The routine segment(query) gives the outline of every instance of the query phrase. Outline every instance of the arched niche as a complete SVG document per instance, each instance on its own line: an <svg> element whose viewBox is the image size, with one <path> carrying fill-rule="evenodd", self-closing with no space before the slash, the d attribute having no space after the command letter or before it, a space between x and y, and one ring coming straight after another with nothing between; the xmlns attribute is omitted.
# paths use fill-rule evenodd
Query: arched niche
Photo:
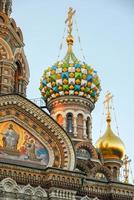
<svg viewBox="0 0 134 200"><path fill-rule="evenodd" d="M23 76L26 82L28 83L29 82L30 74L29 67L26 56L25 57L24 50L22 49L18 49L20 48L16 49L15 53L14 54L14 59L15 57L14 61L15 63L19 61L21 64L23 68Z"/></svg>
<svg viewBox="0 0 134 200"><path fill-rule="evenodd" d="M17 60L15 64L16 64L15 76L14 81L14 92L16 93L20 93L24 91L20 91L23 89L21 87L23 86L20 85L20 81L23 75L23 70L22 65L18 59L18 62Z"/></svg>
<svg viewBox="0 0 134 200"><path fill-rule="evenodd" d="M63 116L60 114L58 114L56 118L57 123L62 126L63 126Z"/></svg>
<svg viewBox="0 0 134 200"><path fill-rule="evenodd" d="M87 149L83 148L79 148L78 150L77 148L76 154L77 158L84 159L86 160L91 159L91 155L89 151Z"/></svg>
<svg viewBox="0 0 134 200"><path fill-rule="evenodd" d="M80 142L76 144L75 147L76 152L80 149L84 149L88 151L90 153L91 157L91 158L96 159L98 159L98 157L95 147L89 142Z"/></svg>
<svg viewBox="0 0 134 200"><path fill-rule="evenodd" d="M112 179L112 174L110 170L108 170L110 169L104 166L99 165L99 166L94 167L91 171L91 173L93 177L93 178L101 180L103 179L104 180L105 178L105 181L111 181Z"/></svg>
<svg viewBox="0 0 134 200"><path fill-rule="evenodd" d="M18 93L24 96L26 95L26 90L29 80L30 73L29 72L29 68L26 57L25 58L24 51L19 49L18 48L18 52L16 49L14 62L15 64L15 69L16 67L15 71L14 86L14 92L17 93Z"/></svg>
<svg viewBox="0 0 134 200"><path fill-rule="evenodd" d="M1 38L0 39L0 59L14 60L13 59L13 54L11 49L7 42Z"/></svg>

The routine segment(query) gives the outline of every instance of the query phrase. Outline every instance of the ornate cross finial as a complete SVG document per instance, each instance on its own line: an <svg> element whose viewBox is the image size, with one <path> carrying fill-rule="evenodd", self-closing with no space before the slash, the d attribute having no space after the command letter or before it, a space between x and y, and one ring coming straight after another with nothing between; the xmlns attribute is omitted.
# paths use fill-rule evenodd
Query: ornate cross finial
<svg viewBox="0 0 134 200"><path fill-rule="evenodd" d="M110 107L111 109L110 104L111 99L112 101L113 95L108 91L105 97L104 104L106 110L107 118L107 123L109 121L110 123L111 119Z"/></svg>
<svg viewBox="0 0 134 200"><path fill-rule="evenodd" d="M75 15L76 10L74 10L70 7L68 12L68 16L65 22L66 23L68 23L68 35L71 36L72 34L72 30L73 20L72 20L74 13Z"/></svg>

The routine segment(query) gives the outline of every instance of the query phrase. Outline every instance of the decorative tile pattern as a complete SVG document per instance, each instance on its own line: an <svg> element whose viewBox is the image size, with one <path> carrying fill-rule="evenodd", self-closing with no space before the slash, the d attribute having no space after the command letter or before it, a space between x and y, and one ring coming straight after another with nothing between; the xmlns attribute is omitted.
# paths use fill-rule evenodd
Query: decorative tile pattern
<svg viewBox="0 0 134 200"><path fill-rule="evenodd" d="M90 66L84 63L82 64L79 63L75 64L71 64L63 62L63 63L59 62L58 63L54 65L46 70L44 72L40 85L40 90L43 97L46 101L48 101L57 97L62 96L69 95L85 97L85 98L90 99L94 102L96 102L98 98L101 89L100 86L100 81L96 71Z"/></svg>

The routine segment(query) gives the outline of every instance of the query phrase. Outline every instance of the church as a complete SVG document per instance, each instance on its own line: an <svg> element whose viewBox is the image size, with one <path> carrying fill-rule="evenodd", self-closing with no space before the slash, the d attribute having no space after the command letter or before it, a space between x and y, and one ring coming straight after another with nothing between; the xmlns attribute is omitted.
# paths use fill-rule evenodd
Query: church
<svg viewBox="0 0 134 200"><path fill-rule="evenodd" d="M75 200L134 200L134 185L128 183L127 174L125 181L120 180L120 172L125 154L125 145L119 136L112 131L111 122L112 118L110 108L112 97L111 93L107 93L104 101L106 109L106 130L102 137L99 138L95 145L92 141L92 112L99 97L101 90L101 85L99 77L95 69L86 63L78 59L73 51L73 46L74 40L72 32L73 24L73 16L76 12L71 8L69 8L66 24L68 28L66 39L67 45L66 54L62 60L58 61L49 68L44 71L40 84L40 90L42 98L44 101L49 114L43 108L38 106L26 97L30 74L29 65L24 50L24 43L22 31L16 24L15 20L11 17L12 9L12 0L0 0L0 200Z"/></svg>

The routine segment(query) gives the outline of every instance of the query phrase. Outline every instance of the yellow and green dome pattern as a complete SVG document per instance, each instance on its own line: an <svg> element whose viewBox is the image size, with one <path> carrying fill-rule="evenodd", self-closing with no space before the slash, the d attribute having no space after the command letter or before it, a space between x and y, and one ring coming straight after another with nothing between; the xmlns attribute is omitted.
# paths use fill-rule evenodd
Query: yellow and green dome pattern
<svg viewBox="0 0 134 200"><path fill-rule="evenodd" d="M64 62L58 62L51 67L44 71L44 72L40 85L40 90L42 95L45 100L45 101L49 101L54 98L63 96L67 95L72 96L78 96L83 97L89 99L93 102L95 103L97 101L100 91L100 81L96 71L89 65L88 65L84 63L77 62L79 63L73 62L75 63L65 62L65 59Z"/></svg>

